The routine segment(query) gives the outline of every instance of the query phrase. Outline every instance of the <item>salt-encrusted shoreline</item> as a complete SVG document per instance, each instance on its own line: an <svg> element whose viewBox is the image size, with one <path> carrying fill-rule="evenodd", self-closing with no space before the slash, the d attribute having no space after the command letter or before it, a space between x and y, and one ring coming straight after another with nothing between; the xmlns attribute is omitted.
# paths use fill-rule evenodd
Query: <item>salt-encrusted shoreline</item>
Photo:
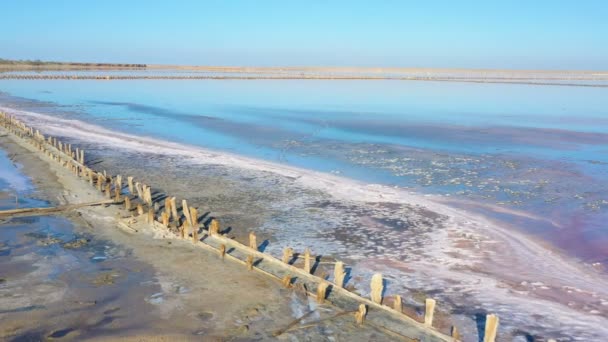
<svg viewBox="0 0 608 342"><path fill-rule="evenodd" d="M549 249L530 238L507 227L475 214L438 203L441 199L379 185L366 184L337 176L195 147L112 131L79 121L62 119L46 115L3 108L7 112L18 117L29 124L54 135L68 137L105 146L109 148L145 153L178 156L185 165L220 165L237 170L248 170L254 172L266 172L293 180L294 185L321 191L338 201L353 202L363 205L375 203L410 205L428 210L446 218L442 223L445 229L434 229L421 253L425 257L408 261L405 267L413 269L415 274L424 274L420 281L436 278L457 280L463 283L460 291L470 291L481 300L500 302L499 310L512 305L510 309L533 315L539 306L551 307L552 316L547 319L560 322L565 328L572 324L580 326L573 331L594 331L605 337L608 333L597 329L606 325L601 310L608 297L605 277L589 267ZM354 266L360 269L378 270L388 261L375 258L362 261ZM587 298L583 307L574 309L568 304L582 295L593 299L590 307ZM388 262L402 262L397 257ZM550 324L546 329L555 329ZM413 285L408 279L406 284ZM525 314L519 320L525 320Z"/></svg>

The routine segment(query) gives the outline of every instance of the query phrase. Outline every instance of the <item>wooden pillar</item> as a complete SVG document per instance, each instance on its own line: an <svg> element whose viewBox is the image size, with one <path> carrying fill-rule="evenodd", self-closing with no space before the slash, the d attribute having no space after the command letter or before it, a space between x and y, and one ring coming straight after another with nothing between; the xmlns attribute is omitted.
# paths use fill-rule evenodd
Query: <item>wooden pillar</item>
<svg viewBox="0 0 608 342"><path fill-rule="evenodd" d="M436 303L435 299L427 298L425 302L425 309L424 324L427 326L431 327L433 324L435 305L436 307Z"/></svg>
<svg viewBox="0 0 608 342"><path fill-rule="evenodd" d="M283 251L283 253L282 262L288 264L291 259L293 256L293 249L289 247L286 247Z"/></svg>
<svg viewBox="0 0 608 342"><path fill-rule="evenodd" d="M180 217L178 216L177 211L176 203L176 199L175 197L171 197L170 199L171 203L171 212L174 222L179 222Z"/></svg>
<svg viewBox="0 0 608 342"><path fill-rule="evenodd" d="M460 341L461 339L460 334L456 326L452 326L451 335L454 341ZM546 341L549 342L550 342L550 340Z"/></svg>
<svg viewBox="0 0 608 342"><path fill-rule="evenodd" d="M304 270L306 273L310 273L311 269L311 259L310 250L309 248L305 248L304 255Z"/></svg>
<svg viewBox="0 0 608 342"><path fill-rule="evenodd" d="M400 295L396 295L394 296L393 309L400 313L404 312L403 311L402 306L402 299Z"/></svg>
<svg viewBox="0 0 608 342"><path fill-rule="evenodd" d="M188 201L184 199L183 201L182 199L182 210L187 222L192 227L193 225L191 215L187 202Z"/></svg>
<svg viewBox="0 0 608 342"><path fill-rule="evenodd" d="M148 214L147 219L149 224L153 225L155 220L154 215L154 211L151 207L148 211Z"/></svg>
<svg viewBox="0 0 608 342"><path fill-rule="evenodd" d="M246 262L248 270L253 270L253 262L254 258L253 255L248 255L247 258Z"/></svg>
<svg viewBox="0 0 608 342"><path fill-rule="evenodd" d="M324 282L320 282L317 288L317 301L319 304L323 304L325 302L326 296L326 292L328 287L328 283Z"/></svg>
<svg viewBox="0 0 608 342"><path fill-rule="evenodd" d="M382 293L384 288L383 283L383 279L382 274L378 273L377 273L372 276L371 283L371 300L376 303L381 304L382 302Z"/></svg>
<svg viewBox="0 0 608 342"><path fill-rule="evenodd" d="M196 208L190 208L190 211L192 223L192 237L194 242L198 242L199 241L198 232L199 228L198 219L198 212Z"/></svg>
<svg viewBox="0 0 608 342"><path fill-rule="evenodd" d="M499 323L499 317L494 314L490 314L486 316L485 330L483 342L495 342L498 327Z"/></svg>
<svg viewBox="0 0 608 342"><path fill-rule="evenodd" d="M258 250L257 239L257 238L254 232L250 232L249 235L249 247L257 251Z"/></svg>
<svg viewBox="0 0 608 342"><path fill-rule="evenodd" d="M127 178L128 184L129 193L132 195L136 194L135 193L133 182L133 178L132 176L128 176Z"/></svg>
<svg viewBox="0 0 608 342"><path fill-rule="evenodd" d="M344 285L345 274L343 262L339 261L338 260L335 264L334 271L334 284L337 286L342 288Z"/></svg>
<svg viewBox="0 0 608 342"><path fill-rule="evenodd" d="M169 218L166 212L162 212L161 217L163 226L168 227L169 225Z"/></svg>
<svg viewBox="0 0 608 342"><path fill-rule="evenodd" d="M365 305L364 304L360 304L357 312L355 313L356 323L360 325L364 322L367 311L367 309Z"/></svg>
<svg viewBox="0 0 608 342"><path fill-rule="evenodd" d="M215 235L219 235L220 225L217 219L212 219L210 223L209 230L209 235L211 236Z"/></svg>
<svg viewBox="0 0 608 342"><path fill-rule="evenodd" d="M125 196L125 209L128 211L132 210L131 209L131 203L130 198L129 196Z"/></svg>

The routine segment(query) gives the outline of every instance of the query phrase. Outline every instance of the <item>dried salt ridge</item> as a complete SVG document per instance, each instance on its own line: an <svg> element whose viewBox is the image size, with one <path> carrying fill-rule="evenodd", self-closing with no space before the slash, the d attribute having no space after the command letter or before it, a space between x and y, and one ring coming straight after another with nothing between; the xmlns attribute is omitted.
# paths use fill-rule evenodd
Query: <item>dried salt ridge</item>
<svg viewBox="0 0 608 342"><path fill-rule="evenodd" d="M426 299L426 310L423 323L404 314L400 296L385 297L386 288L381 274L374 274L371 280L371 299L364 298L343 288L345 274L343 262L335 261L334 277L332 282L311 272L311 261L314 259L309 249L305 250L303 268L296 267L297 256L291 248L285 249L281 260L258 250L255 232L251 232L247 246L223 236L218 220L212 219L207 226L199 221L196 208L190 206L183 199L181 208L176 207L176 198L153 192L150 186L128 177L125 185L120 175L114 176L94 170L85 165L85 151L63 143L55 138L46 136L6 113L0 112L0 123L21 145L29 145L51 160L57 162L94 187L115 205L123 205L128 214L134 211L138 214L119 221L119 226L123 229L135 233L141 230L151 230L155 236L168 239L188 239L195 245L226 259L245 265L244 271L249 270L259 272L275 279L286 287L305 292L315 297L319 303L330 303L344 310L359 324L369 324L391 335L412 338L427 341L452 341L460 339L457 327L452 327L450 336L436 329L433 324L436 301L430 298ZM499 321L497 315L489 314L486 320L484 341L490 342L495 340ZM161 197L165 199L163 206L156 200ZM384 305L392 301L392 306Z"/></svg>

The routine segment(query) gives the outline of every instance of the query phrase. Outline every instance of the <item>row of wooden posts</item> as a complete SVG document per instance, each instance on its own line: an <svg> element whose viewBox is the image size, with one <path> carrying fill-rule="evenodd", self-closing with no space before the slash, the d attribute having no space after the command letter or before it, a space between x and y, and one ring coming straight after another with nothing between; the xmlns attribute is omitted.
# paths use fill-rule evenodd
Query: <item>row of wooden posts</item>
<svg viewBox="0 0 608 342"><path fill-rule="evenodd" d="M166 197L162 211L158 202L154 202L150 186L141 182L137 182L130 175L123 185L123 178L119 175L113 177L104 172L98 172L86 166L84 150L62 142L54 137L47 137L10 115L0 112L0 120L3 126L14 135L29 140L37 149L87 181L109 199L113 198L115 203L124 205L126 211L136 210L139 215L144 217L147 223L164 227L169 229L172 220L179 236L187 239L191 234L193 242L198 243L200 225L197 209L189 206L186 200L182 200L182 213L185 220L178 213L176 197ZM383 276L378 272L372 276L370 285L371 291L369 300L359 297L364 302L374 302L374 308L380 308L402 314L410 323L414 320L403 313L401 296L395 294L392 307L382 305L384 288ZM333 283L329 283L325 278L318 277L316 296L318 303L325 302L329 285L345 290L344 285L346 274L343 261L336 261L334 267ZM444 335L434 329L433 324L436 301L428 297L425 302L424 328L432 330L435 335L447 341L455 341L460 340L458 329L452 326L451 336ZM488 314L486 318L484 342L494 342L497 334L499 319L495 314ZM221 235L219 221L213 218L207 228L207 234L211 237L215 237L225 242L217 248L222 258L226 255L226 239ZM303 269L298 271L311 275L311 264L313 259L310 249L306 248L303 254ZM358 324L364 324L369 305L361 304L355 314L355 319ZM286 267L293 267L289 264L294 255L294 250L288 247L284 249L281 261ZM243 246L259 254L256 233L250 232L248 238L248 246ZM254 269L254 253L248 255L245 262L248 269ZM291 275L287 275L282 280L285 286L291 286ZM131 196L139 199L134 209ZM129 195L122 195L125 184ZM239 243L230 239L229 244ZM351 292L349 296L356 296Z"/></svg>

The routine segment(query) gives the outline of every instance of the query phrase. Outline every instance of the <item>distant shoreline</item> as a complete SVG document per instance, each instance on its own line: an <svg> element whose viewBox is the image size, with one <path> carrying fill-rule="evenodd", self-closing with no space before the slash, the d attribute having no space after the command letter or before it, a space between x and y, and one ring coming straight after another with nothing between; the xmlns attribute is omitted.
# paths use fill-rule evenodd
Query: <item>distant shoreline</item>
<svg viewBox="0 0 608 342"><path fill-rule="evenodd" d="M471 77L448 77L440 75L434 76L379 76L357 75L347 76L335 75L254 75L247 76L247 74L239 75L137 75L72 75L50 74L0 74L0 80L118 80L357 80L361 80L423 81L447 82L482 83L505 84L536 85L569 86L574 87L592 87L607 88L608 84L578 83L572 81L608 81L608 77L604 78L562 77L490 77L485 78Z"/></svg>
<svg viewBox="0 0 608 342"><path fill-rule="evenodd" d="M61 62L33 60L10 60L0 58L0 72L13 71L47 71L70 70L78 71L91 70L182 70L216 72L233 73L294 73L298 72L317 73L355 73L378 74L392 73L401 74L417 74L421 73L438 74L460 74L477 75L481 78L486 78L482 76L500 74L504 76L511 75L572 75L608 78L608 70L562 70L540 69L515 69L451 68L405 67L365 67L343 66L229 66L195 65L150 64L140 63L104 63L82 62Z"/></svg>

